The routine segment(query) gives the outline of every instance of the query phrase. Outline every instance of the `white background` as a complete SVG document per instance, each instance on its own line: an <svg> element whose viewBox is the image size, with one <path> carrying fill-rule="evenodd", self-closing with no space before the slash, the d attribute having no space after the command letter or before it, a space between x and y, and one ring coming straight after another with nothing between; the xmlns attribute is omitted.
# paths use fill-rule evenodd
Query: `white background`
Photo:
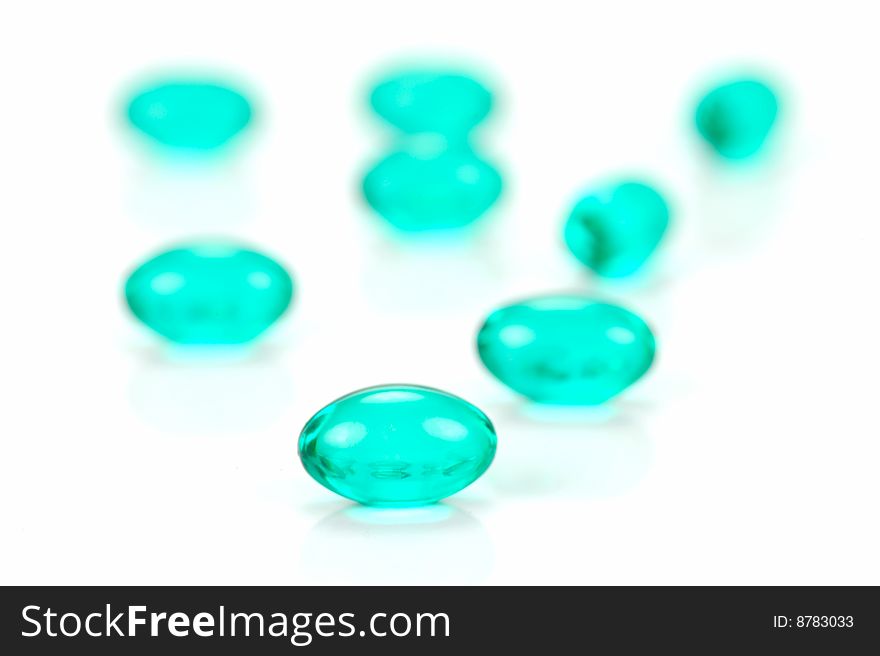
<svg viewBox="0 0 880 656"><path fill-rule="evenodd" d="M878 148L877 37L871 3L691 2L188 2L12 2L0 10L0 222L1 335L0 579L4 583L334 583L880 584L878 377ZM484 150L505 172L506 195L472 238L456 243L409 243L394 238L361 201L357 189L365 168L384 151L389 133L364 109L368 82L387 65L420 54L471 62L499 92L499 111L478 135ZM485 409L500 432L497 460L480 482L438 507L397 513L359 509L316 484L302 470L295 451L299 428L323 404L355 388L387 382L413 382L449 389ZM604 411L544 410L517 399L482 369L472 347L475 330L491 308L530 293L566 290L602 294L640 312L657 331L659 358L648 376ZM294 308L268 339L241 353L181 353L167 348L129 317L120 297L125 274L159 248L205 234L229 235L264 249L292 268L299 288ZM203 166L157 160L122 120L125 95L146 75L184 68L220 73L253 95L260 119L227 159ZM674 206L674 227L651 272L628 284L601 285L577 267L561 246L560 226L579 191L606 177L631 173L656 182ZM783 111L770 156L753 167L718 167L692 132L692 105L705 85L742 66L767 73L782 91Z"/></svg>

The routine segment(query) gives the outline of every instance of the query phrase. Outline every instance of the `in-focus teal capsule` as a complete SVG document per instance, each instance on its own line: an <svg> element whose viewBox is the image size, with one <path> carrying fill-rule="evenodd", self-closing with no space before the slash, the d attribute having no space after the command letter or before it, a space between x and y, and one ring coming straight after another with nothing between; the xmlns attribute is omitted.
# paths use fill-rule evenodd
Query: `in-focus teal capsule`
<svg viewBox="0 0 880 656"><path fill-rule="evenodd" d="M184 81L169 81L141 90L129 102L127 112L129 120L133 126L162 145L175 148L193 150L210 150L220 147L238 134L250 123L252 116L251 104L241 93L229 87L205 81L188 80Z"/></svg>
<svg viewBox="0 0 880 656"><path fill-rule="evenodd" d="M503 383L520 394L542 403L568 405L598 405L618 395L646 373L655 358L655 338L642 318L623 308L581 296L559 295L534 298L500 308L491 313L480 329L477 338L478 353L486 368Z"/></svg>
<svg viewBox="0 0 880 656"><path fill-rule="evenodd" d="M778 102L776 94L766 83L753 79L743 79L726 83L715 88L706 94L698 104L695 117L697 130L720 156L730 159L742 159L752 156L762 148L777 119L778 111Z"/></svg>
<svg viewBox="0 0 880 656"><path fill-rule="evenodd" d="M641 268L655 250L666 232L669 222L669 210L666 201L655 189L641 182L623 182L602 187L583 197L574 207L564 227L564 240L569 249L578 260L601 276L610 277L621 277L629 275Z"/></svg>
<svg viewBox="0 0 880 656"><path fill-rule="evenodd" d="M493 101L491 92L474 78L464 73L436 70L416 70L404 72L386 79L375 86L370 97L370 104L377 114L396 128L406 133L436 133L450 137L459 137L467 133L489 114Z"/></svg>
<svg viewBox="0 0 880 656"><path fill-rule="evenodd" d="M493 460L496 449L496 435L492 423L483 412L465 400L443 391L415 385L384 385L353 392L327 405L307 422L299 438L298 452L306 471L319 483L339 495L367 505L384 506L412 506L429 504L453 495L469 485L485 472Z"/></svg>
<svg viewBox="0 0 880 656"><path fill-rule="evenodd" d="M480 217L496 202L502 190L502 180L498 170L467 148L438 146L420 147L395 152L384 158L366 174L363 184L364 195L371 207L396 228L405 231L441 230L460 227L470 224Z"/></svg>
<svg viewBox="0 0 880 656"><path fill-rule="evenodd" d="M284 267L268 256L231 243L207 242L177 248L161 253L145 262L132 272L125 284L124 294L128 305L134 315L148 327L169 340L183 344L241 344L251 341L270 327L289 307L293 294L293 280Z"/></svg>

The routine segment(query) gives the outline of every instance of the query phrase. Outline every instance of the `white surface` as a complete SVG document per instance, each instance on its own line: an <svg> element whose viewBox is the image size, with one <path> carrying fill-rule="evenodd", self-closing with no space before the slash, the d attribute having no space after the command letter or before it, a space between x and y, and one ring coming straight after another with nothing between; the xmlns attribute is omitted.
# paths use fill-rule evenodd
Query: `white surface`
<svg viewBox="0 0 880 656"><path fill-rule="evenodd" d="M3 583L751 583L880 583L878 379L878 97L875 68L880 55L870 3L838 2L822 9L808 3L606 2L321 2L95 2L13 3L0 10L3 99L0 141L2 443L0 577ZM356 195L361 173L382 151L386 132L362 110L369 76L398 56L449 54L484 66L501 92L503 109L480 136L506 174L507 195L471 245L411 246L392 240ZM306 419L329 400L361 386L402 380L447 388L486 409L500 431L497 461L481 481L435 510L395 514L356 510L309 479L296 459L296 437ZM482 316L494 306L526 294L559 290L597 291L642 313L656 329L660 349L656 368L607 412L542 411L514 398L480 367L471 343ZM270 337L242 358L174 357L125 313L119 290L127 269L164 245L206 233L232 235L263 247L293 268L299 288L294 310ZM207 167L167 167L148 156L119 119L123 93L142 76L181 65L225 72L247 82L263 110L258 128L228 162ZM675 227L651 277L630 285L598 286L578 269L560 246L560 224L578 191L597 178L630 171L646 174L667 192L675 209ZM788 93L774 158L751 172L714 168L687 123L695 93L730 66L754 64L774 74Z"/></svg>

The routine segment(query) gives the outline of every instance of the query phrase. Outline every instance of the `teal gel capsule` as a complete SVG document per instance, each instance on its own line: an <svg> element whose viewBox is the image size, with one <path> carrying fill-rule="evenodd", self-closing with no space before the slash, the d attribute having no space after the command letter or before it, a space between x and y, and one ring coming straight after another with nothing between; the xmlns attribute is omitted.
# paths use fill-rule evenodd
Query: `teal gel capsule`
<svg viewBox="0 0 880 656"><path fill-rule="evenodd" d="M197 150L210 150L225 144L248 125L252 116L251 105L242 94L230 88L207 82L187 81L178 81L165 83L143 90L132 99L128 106L128 118L134 127L163 145L175 148Z"/></svg>
<svg viewBox="0 0 880 656"><path fill-rule="evenodd" d="M396 228L405 231L441 230L461 227L470 224L486 212L496 201L501 193L502 181L498 171L468 149L442 149L425 152L418 150L396 152L381 160L365 177L363 184L364 195L371 207Z"/></svg>
<svg viewBox="0 0 880 656"><path fill-rule="evenodd" d="M477 346L480 358L489 371L511 389L535 401L553 404L578 405L598 405L619 394L647 372L654 359L655 341L651 331L641 318L620 307L577 296L545 296L502 307L488 317L478 333Z"/></svg>
<svg viewBox="0 0 880 656"><path fill-rule="evenodd" d="M759 151L770 133L778 115L778 101L773 91L763 82L746 79L728 83L711 90L699 103L696 110L696 126L699 133L722 157L730 159L742 159L753 155Z"/></svg>
<svg viewBox="0 0 880 656"><path fill-rule="evenodd" d="M496 435L492 424L485 414L467 401L439 390L413 385L386 385L356 391L329 404L312 417L303 428L298 445L299 456L307 472L322 485L342 496L364 504L380 506L409 506L429 504L450 496L468 486L487 470L495 455Z"/></svg>
<svg viewBox="0 0 880 656"><path fill-rule="evenodd" d="M669 221L669 209L662 196L650 186L637 182L625 182L600 189L582 198L574 207L564 227L564 239L567 246L577 259L598 274L607 277L623 277L633 273L639 269L656 249L667 229Z"/></svg>
<svg viewBox="0 0 880 656"><path fill-rule="evenodd" d="M290 304L293 293L292 278L282 266L267 256L232 244L204 243L166 251L140 265L130 276L125 285L124 294L132 313L147 326L169 340L183 344L240 344L250 341L262 333L282 315Z"/></svg>
<svg viewBox="0 0 880 656"><path fill-rule="evenodd" d="M384 80L373 89L370 98L371 107L381 117L393 126L406 133L431 132L453 137L464 135L488 115L492 106L492 95L485 87L471 77L460 73L424 70L407 72Z"/></svg>

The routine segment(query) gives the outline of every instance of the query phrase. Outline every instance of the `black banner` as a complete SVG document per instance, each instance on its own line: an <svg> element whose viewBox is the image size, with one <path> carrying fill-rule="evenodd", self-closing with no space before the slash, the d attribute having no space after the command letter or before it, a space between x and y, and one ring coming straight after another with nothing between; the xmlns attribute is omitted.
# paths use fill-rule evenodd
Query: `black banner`
<svg viewBox="0 0 880 656"><path fill-rule="evenodd" d="M616 588L482 587L320 587L213 587L191 588L141 587L28 587L2 589L2 654L192 654L205 653L288 654L300 651L333 654L380 650L385 653L440 654L481 649L558 654L602 649L602 653L629 653L649 647L673 649L672 653L716 653L720 650L741 649L743 653L876 653L880 647L880 595L876 588L799 587L777 588L733 587Z"/></svg>

